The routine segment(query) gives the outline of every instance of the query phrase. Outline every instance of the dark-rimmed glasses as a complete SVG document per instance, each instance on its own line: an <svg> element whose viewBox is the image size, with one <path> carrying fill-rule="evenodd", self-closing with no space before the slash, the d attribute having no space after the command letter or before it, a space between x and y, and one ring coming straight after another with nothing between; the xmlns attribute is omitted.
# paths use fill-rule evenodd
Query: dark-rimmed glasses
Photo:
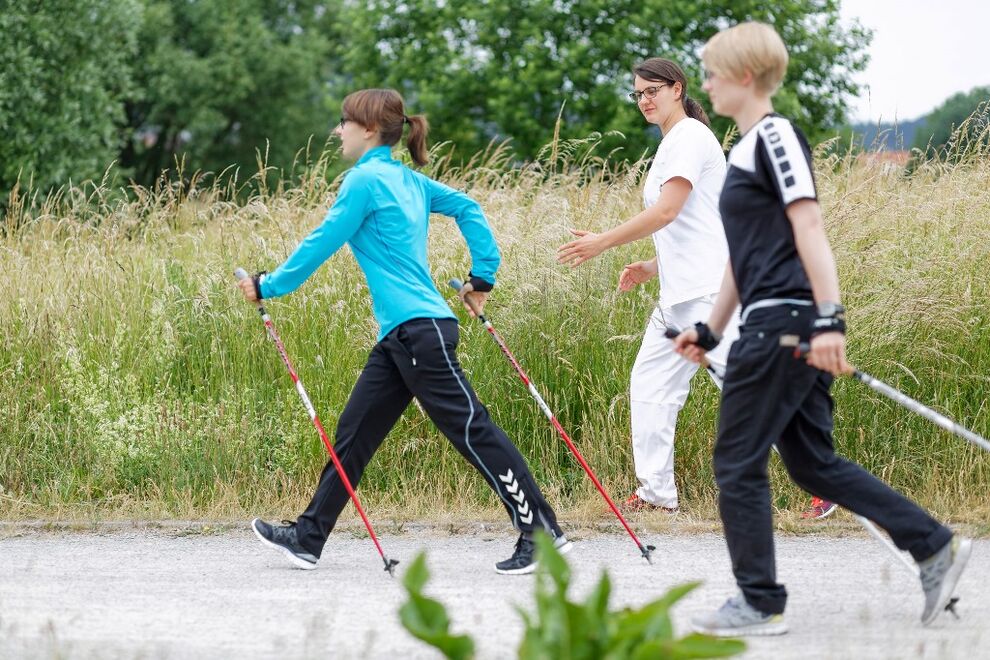
<svg viewBox="0 0 990 660"><path fill-rule="evenodd" d="M651 100L656 97L661 88L671 85L668 83L661 84L647 87L640 91L633 91L628 94L628 98L633 102L638 104L644 97L649 100Z"/></svg>

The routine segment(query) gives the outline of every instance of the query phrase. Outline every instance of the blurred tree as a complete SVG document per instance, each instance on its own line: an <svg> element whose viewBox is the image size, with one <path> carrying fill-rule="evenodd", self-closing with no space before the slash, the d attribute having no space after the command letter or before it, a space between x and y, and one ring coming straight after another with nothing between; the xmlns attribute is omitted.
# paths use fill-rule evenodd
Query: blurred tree
<svg viewBox="0 0 990 660"><path fill-rule="evenodd" d="M357 88L391 86L405 93L411 111L428 113L435 140L451 140L466 157L494 140L510 138L518 158L533 158L550 139L559 114L564 139L618 131L604 140L605 151L621 147L618 157L636 158L655 146L656 135L625 96L631 85L631 65L655 54L678 60L694 83L688 93L708 103L700 89L700 47L718 29L750 18L774 23L791 50L788 78L776 99L778 110L794 118L814 141L842 121L848 97L857 91L850 74L863 69L869 32L857 25L839 25L838 0L715 0L694 4L649 0L119 0L49 0L28 11L12 0L0 0L0 130L0 191L6 191L22 170L39 189L97 176L117 157L124 174L148 186L179 159L187 172L241 167L255 174L257 152L267 153L268 166L287 167L312 135L318 152L333 125L343 96ZM730 121L713 117L717 134L726 131Z"/></svg>
<svg viewBox="0 0 990 660"><path fill-rule="evenodd" d="M700 89L700 47L720 28L753 18L774 24L789 47L791 58L787 79L775 100L778 110L794 118L813 140L827 136L827 128L843 122L848 97L858 90L850 75L865 68L869 31L856 24L848 27L839 24L838 0L784 0L773 3L751 0L714 0L703 3L673 3L662 0L520 0L516 2L465 0L374 0L370 2L344 2L337 17L348 26L346 47L340 49L340 82L351 86L394 86L404 93L413 111L428 113L436 138L452 140L466 156L482 148L489 140L510 138L518 156L530 158L550 139L558 113L562 113L562 138L585 137L594 131L621 131L628 139L606 138L605 148L623 147L622 157L636 157L655 144L636 107L623 98L632 85L631 66L645 57L664 56L679 62L694 84L689 95L708 103ZM720 136L730 121L712 118Z"/></svg>
<svg viewBox="0 0 990 660"><path fill-rule="evenodd" d="M916 133L913 146L922 150L943 148L949 142L954 130L959 128L968 118L979 110L983 112L967 125L966 135L970 140L982 135L984 140L990 139L990 130L987 125L990 120L990 86L974 88L968 92L960 92L951 96L927 116L923 125Z"/></svg>
<svg viewBox="0 0 990 660"><path fill-rule="evenodd" d="M322 147L331 123L326 105L325 70L330 52L328 39L337 23L329 19L327 3L307 0L145 0L144 18L139 34L139 56L134 63L135 93L129 97L126 107L130 136L121 155L121 163L138 183L150 185L163 169L172 167L177 159L183 159L186 171L207 170L218 172L233 164L256 173L256 154L267 152L267 164L281 168L291 164L295 154L315 135L317 152Z"/></svg>
<svg viewBox="0 0 990 660"><path fill-rule="evenodd" d="M41 191L69 182L101 177L120 149L119 126L124 122L123 97L131 91L130 63L136 50L136 37L142 9L136 0L109 2L101 0L47 0L43 3L26 3L13 0L0 0L0 191L0 204L4 203L19 177L23 187Z"/></svg>

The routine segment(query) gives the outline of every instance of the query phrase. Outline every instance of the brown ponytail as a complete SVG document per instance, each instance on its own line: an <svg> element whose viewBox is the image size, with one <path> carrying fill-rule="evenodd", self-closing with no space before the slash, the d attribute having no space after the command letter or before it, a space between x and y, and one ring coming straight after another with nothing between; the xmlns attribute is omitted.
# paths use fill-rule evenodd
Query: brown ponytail
<svg viewBox="0 0 990 660"><path fill-rule="evenodd" d="M710 127L710 122L702 106L695 100L690 98L687 92L687 82L685 74L677 64L670 60L663 58L649 58L633 67L633 73L643 79L652 82L664 82L670 84L681 83L681 103L687 116L697 120Z"/></svg>
<svg viewBox="0 0 990 660"><path fill-rule="evenodd" d="M403 97L395 89L366 89L352 93L345 98L342 107L343 114L347 119L355 122L369 129L378 131L383 145L393 146L399 142L406 124L410 125L410 132L407 141L407 145L415 165L422 166L428 163L429 157L426 145L426 139L429 128L425 115L406 116Z"/></svg>
<svg viewBox="0 0 990 660"><path fill-rule="evenodd" d="M414 163L419 166L425 166L429 161L429 156L426 144L426 137L429 130L429 126L425 115L413 115L406 118L406 122L410 125L410 129L406 144Z"/></svg>

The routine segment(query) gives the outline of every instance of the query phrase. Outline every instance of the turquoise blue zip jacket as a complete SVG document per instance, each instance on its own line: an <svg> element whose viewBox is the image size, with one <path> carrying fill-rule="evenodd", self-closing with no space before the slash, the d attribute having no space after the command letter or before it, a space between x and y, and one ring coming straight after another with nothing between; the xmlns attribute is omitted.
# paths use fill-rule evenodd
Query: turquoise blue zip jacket
<svg viewBox="0 0 990 660"><path fill-rule="evenodd" d="M456 318L432 281L427 262L427 233L430 214L437 213L454 218L467 244L472 259L471 276L494 285L500 254L487 221L478 203L463 193L439 183L393 159L390 147L380 146L368 150L345 176L336 199L322 223L307 236L285 262L273 272L262 276L259 286L263 298L283 296L295 290L345 243L349 245L367 280L375 316L380 326L379 341L400 324L415 318Z"/></svg>

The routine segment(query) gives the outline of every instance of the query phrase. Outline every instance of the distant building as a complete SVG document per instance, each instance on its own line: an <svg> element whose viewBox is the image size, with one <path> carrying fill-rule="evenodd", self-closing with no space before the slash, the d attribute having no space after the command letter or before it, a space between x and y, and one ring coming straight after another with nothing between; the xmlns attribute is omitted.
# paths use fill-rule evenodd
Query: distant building
<svg viewBox="0 0 990 660"><path fill-rule="evenodd" d="M857 161L873 166L879 166L885 171L891 171L903 169L907 165L911 158L911 152L908 150L883 150L879 151L872 151L862 152L857 155Z"/></svg>

